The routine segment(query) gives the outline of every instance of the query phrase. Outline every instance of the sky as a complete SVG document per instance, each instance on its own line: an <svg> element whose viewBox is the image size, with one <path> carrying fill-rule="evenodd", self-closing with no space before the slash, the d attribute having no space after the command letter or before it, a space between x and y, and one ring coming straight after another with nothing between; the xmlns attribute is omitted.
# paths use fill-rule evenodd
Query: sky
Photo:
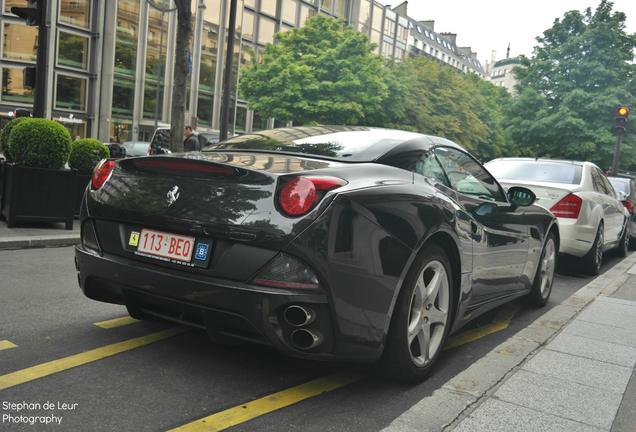
<svg viewBox="0 0 636 432"><path fill-rule="evenodd" d="M522 1L448 0L408 0L407 15L416 20L434 20L436 33L448 32L457 34L457 45L461 47L471 47L473 52L477 52L477 59L483 63L492 61L492 51L496 51L496 61L506 58L507 47L510 43L510 58L522 55L531 56L533 49L537 44L536 37L543 35L544 31L552 27L556 18L562 18L567 11L574 10L585 11L589 6L594 12L601 1L597 0L538 0ZM636 33L636 0L613 0L613 10L626 13L626 32L632 34ZM377 0L382 4L394 7L401 4L404 0Z"/></svg>

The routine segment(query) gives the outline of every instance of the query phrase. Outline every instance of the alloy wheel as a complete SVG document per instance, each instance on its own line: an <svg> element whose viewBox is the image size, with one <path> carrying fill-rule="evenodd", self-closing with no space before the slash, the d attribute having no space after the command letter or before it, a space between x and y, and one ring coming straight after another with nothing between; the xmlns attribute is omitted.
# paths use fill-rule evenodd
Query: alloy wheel
<svg viewBox="0 0 636 432"><path fill-rule="evenodd" d="M445 331L448 324L450 307L450 287L449 278L444 266L438 261L432 261L427 264L418 277L409 308L410 316L408 322L408 341L411 360L418 366L424 366L429 363L434 356L439 351L444 340Z"/></svg>

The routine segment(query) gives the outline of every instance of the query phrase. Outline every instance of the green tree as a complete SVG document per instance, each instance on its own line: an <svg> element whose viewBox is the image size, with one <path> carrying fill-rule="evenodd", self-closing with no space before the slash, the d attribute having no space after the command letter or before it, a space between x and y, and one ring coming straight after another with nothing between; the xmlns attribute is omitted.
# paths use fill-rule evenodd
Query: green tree
<svg viewBox="0 0 636 432"><path fill-rule="evenodd" d="M419 132L444 137L458 143L468 150L476 154L479 149L479 143L488 139L489 135L488 128L479 118L477 114L481 104L480 93L466 75L459 75L452 69L448 67L443 67L425 57L409 58L404 63L405 73L410 81L408 93L405 95L406 101L402 123L416 128Z"/></svg>
<svg viewBox="0 0 636 432"><path fill-rule="evenodd" d="M545 31L543 37L538 36L533 58L522 58L523 68L517 67L514 71L519 82L517 88L520 94L507 111L509 131L523 154L528 155L593 161L603 168L611 167L616 139L612 132L616 107L623 106L636 106L636 96L633 80L636 66L632 62L636 45L636 36L625 33L625 13L612 11L613 3L603 0L593 14L589 7L584 13L577 11L566 12L562 20L556 19L552 28ZM635 136L628 132L621 143L621 168L633 168L636 163Z"/></svg>
<svg viewBox="0 0 636 432"><path fill-rule="evenodd" d="M368 37L349 26L343 30L343 20L337 20L319 14L306 21L305 26L276 34L277 44L267 44L261 54L262 62L257 62L253 53L250 67L242 71L239 89L251 108L264 118L274 117L282 121L289 120L303 124L350 124L365 123L365 118L382 109L382 102L387 96L387 89L382 80L382 56L372 54L376 44L368 44Z"/></svg>

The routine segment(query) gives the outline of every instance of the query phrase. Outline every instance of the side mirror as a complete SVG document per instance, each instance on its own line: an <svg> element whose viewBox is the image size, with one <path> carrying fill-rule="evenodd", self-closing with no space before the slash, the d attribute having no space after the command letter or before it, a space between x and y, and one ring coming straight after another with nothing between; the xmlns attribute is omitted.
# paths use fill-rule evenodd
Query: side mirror
<svg viewBox="0 0 636 432"><path fill-rule="evenodd" d="M508 189L508 199L511 204L518 206L529 206L535 203L537 198L535 194L529 189L524 187L515 186Z"/></svg>

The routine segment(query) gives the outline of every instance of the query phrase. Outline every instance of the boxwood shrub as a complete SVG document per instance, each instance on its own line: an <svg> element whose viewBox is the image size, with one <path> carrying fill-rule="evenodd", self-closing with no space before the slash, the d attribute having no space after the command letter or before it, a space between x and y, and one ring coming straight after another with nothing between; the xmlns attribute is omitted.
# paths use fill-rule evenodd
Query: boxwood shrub
<svg viewBox="0 0 636 432"><path fill-rule="evenodd" d="M87 138L78 140L72 143L71 150L68 162L71 169L77 169L79 175L90 175L93 173L94 165L94 156L93 151L98 150L98 159L110 158L110 153L108 147L96 139Z"/></svg>
<svg viewBox="0 0 636 432"><path fill-rule="evenodd" d="M15 125L19 124L21 121L25 120L30 117L18 117L8 122L5 126L0 133L0 150L3 154L7 162L13 162L8 147L8 142L11 131Z"/></svg>
<svg viewBox="0 0 636 432"><path fill-rule="evenodd" d="M71 137L67 129L60 124L52 120L37 118L26 118L14 126L9 135L8 147L13 163L19 165L40 168L63 169L69 157L71 142Z"/></svg>

